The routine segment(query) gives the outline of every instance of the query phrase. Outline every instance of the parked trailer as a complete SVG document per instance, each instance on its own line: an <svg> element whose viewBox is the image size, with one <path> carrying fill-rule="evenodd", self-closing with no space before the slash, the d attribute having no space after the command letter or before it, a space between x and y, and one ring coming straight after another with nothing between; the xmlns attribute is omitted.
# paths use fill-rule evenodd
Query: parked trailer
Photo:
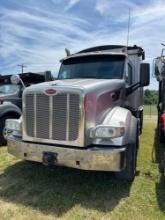
<svg viewBox="0 0 165 220"><path fill-rule="evenodd" d="M30 86L30 85L43 82L48 81L52 79L52 76L50 71L45 71L47 72L41 72L37 73L27 72L22 74L18 74L19 77L21 81L22 79L23 84L19 82L18 85L12 83L11 80L12 75L0 75L0 145L2 146L6 145L5 130L4 131L5 124L5 120L11 118L17 119L21 116L22 108L22 93L24 89L24 87Z"/></svg>
<svg viewBox="0 0 165 220"><path fill-rule="evenodd" d="M8 138L8 152L13 155L24 160L35 161L48 165L55 165L66 166L86 170L109 171L115 172L118 178L125 179L129 181L133 181L136 171L136 164L137 152L139 145L139 135L142 123L143 107L143 87L149 85L149 64L141 62L144 60L144 51L141 47L133 46L128 47L116 45L109 45L90 48L71 55L67 49L67 57L61 60L61 66L57 80L53 82L43 83L42 86L34 85L24 90L23 97L23 117L19 120L6 120L6 128L9 132Z"/></svg>

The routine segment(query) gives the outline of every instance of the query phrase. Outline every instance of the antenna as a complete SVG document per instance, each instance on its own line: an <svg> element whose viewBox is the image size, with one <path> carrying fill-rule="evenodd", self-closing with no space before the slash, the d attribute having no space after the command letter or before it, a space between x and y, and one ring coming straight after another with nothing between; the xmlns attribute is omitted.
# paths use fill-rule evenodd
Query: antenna
<svg viewBox="0 0 165 220"><path fill-rule="evenodd" d="M70 50L66 48L65 49L66 55L69 56L71 55Z"/></svg>
<svg viewBox="0 0 165 220"><path fill-rule="evenodd" d="M127 35L127 46L128 48L129 40L130 29L130 25L131 13L131 9L129 7L129 13L128 22Z"/></svg>

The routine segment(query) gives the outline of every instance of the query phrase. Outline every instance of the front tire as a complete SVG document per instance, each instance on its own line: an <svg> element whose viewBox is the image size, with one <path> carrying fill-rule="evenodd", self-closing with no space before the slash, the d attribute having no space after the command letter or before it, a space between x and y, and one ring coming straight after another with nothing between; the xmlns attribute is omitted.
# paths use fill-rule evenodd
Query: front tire
<svg viewBox="0 0 165 220"><path fill-rule="evenodd" d="M141 111L140 114L140 127L139 131L140 129L139 134L141 135L142 134L143 126L143 111Z"/></svg>
<svg viewBox="0 0 165 220"><path fill-rule="evenodd" d="M139 142L139 137L137 134L136 142L128 145L126 151L126 163L125 167L122 171L118 172L116 172L116 177L121 180L125 180L131 182L133 181L136 174L136 169L137 157L137 153Z"/></svg>

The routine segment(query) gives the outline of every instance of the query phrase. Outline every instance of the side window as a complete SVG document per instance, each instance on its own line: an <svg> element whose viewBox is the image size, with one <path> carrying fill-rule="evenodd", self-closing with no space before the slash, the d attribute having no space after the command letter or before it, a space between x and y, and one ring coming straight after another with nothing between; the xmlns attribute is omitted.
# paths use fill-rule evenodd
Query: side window
<svg viewBox="0 0 165 220"><path fill-rule="evenodd" d="M130 86L132 83L132 67L128 62L128 69L126 75L126 81Z"/></svg>

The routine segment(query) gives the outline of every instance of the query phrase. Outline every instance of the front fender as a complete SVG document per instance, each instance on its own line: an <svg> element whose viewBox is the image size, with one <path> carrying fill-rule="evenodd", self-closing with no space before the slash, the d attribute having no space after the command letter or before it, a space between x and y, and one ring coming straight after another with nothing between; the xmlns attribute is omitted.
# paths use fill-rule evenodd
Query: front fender
<svg viewBox="0 0 165 220"><path fill-rule="evenodd" d="M132 114L129 110L121 107L115 107L109 112L108 112L103 121L101 125L116 127L121 127L121 126L125 128L124 136L116 138L109 139L107 140L99 139L95 139L93 143L95 144L104 145L121 146L126 145L131 143L135 143L136 139L137 125L138 121Z"/></svg>
<svg viewBox="0 0 165 220"><path fill-rule="evenodd" d="M7 114L14 113L19 114L17 115L21 115L21 111L20 108L19 108L15 105L9 102L4 102L4 103L0 105L0 118Z"/></svg>

